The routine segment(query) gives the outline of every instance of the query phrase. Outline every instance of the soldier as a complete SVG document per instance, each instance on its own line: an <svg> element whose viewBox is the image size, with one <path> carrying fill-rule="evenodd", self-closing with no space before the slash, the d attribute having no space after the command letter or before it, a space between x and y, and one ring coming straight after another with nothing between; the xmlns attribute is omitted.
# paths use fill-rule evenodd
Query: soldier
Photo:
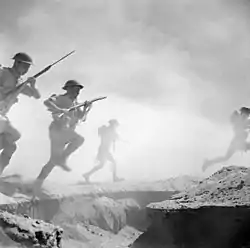
<svg viewBox="0 0 250 248"><path fill-rule="evenodd" d="M18 53L12 58L14 61L12 67L0 67L0 101L5 101L7 96L10 96L17 89L21 82L21 76L25 75L28 71L31 65L33 64L32 59L28 54L24 53ZM17 148L16 142L20 139L21 135L17 129L12 126L8 118L4 115L0 113L0 150L2 150L0 157L0 176L7 165L8 166L13 155ZM40 99L40 94L35 86L36 78L32 77L27 78L28 84L24 87L21 93L29 97L32 97L36 99Z"/></svg>
<svg viewBox="0 0 250 248"><path fill-rule="evenodd" d="M250 128L250 122L249 117L250 113L250 109L246 108L247 107L242 107L239 112L235 110L231 117L231 123L232 121L234 135L232 140L227 150L225 155L210 160L206 159L203 165L202 170L205 171L206 169L214 164L226 161L230 159L235 153L239 151L243 151L247 152L250 148L250 144L247 140L248 136L248 132Z"/></svg>
<svg viewBox="0 0 250 248"><path fill-rule="evenodd" d="M98 134L101 140L100 147L99 145L98 153L96 158L99 163L91 170L83 175L84 179L85 178L86 182L90 182L89 181L90 176L103 167L108 160L112 163L113 179L114 182L124 180L118 177L117 176L117 168L116 162L112 155L110 149L111 151L111 149L113 145L113 150L115 150L115 145L117 140L120 140L119 136L116 131L116 130L119 125L118 121L116 119L113 119L109 120L109 126L102 125L98 130Z"/></svg>
<svg viewBox="0 0 250 248"><path fill-rule="evenodd" d="M80 90L84 88L80 83L75 80L70 80L65 83L62 89L66 91L66 94L57 95L53 95L48 99L44 101L45 106L52 112L53 121L49 127L49 134L51 149L50 153L50 158L46 165L42 169L38 177L36 182L41 186L44 180L45 180L56 165L60 166L63 170L67 171L71 171L67 164L67 160L71 154L77 150L84 142L84 138L79 134L75 130L77 125L80 120L86 121L86 117L92 106L88 101L84 108L78 108L72 111L69 111L70 108L77 105L77 97L80 92ZM59 115L63 114L63 116Z"/></svg>

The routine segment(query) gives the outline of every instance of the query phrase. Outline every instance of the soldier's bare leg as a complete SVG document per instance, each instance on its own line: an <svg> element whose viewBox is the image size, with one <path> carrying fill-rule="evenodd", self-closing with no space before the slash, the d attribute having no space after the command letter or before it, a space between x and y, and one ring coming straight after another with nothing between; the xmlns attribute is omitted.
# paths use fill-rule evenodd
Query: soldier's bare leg
<svg viewBox="0 0 250 248"><path fill-rule="evenodd" d="M0 173L1 175L3 171L9 164L11 159L17 148L16 142L20 139L21 136L17 129L16 129L10 124L9 124L1 135L2 151L0 157Z"/></svg>
<svg viewBox="0 0 250 248"><path fill-rule="evenodd" d="M65 145L65 143L63 139L59 139L58 137L59 137L58 135L54 135L53 130L50 134L51 149L50 150L50 158L48 162L43 167L38 177L37 176L37 180L40 184L40 186L49 175L58 162L61 158Z"/></svg>
<svg viewBox="0 0 250 248"><path fill-rule="evenodd" d="M69 142L70 140L69 133L67 130L63 129L58 129L55 125L51 125L49 131L49 136L51 144L51 148L50 155L51 153L50 160L54 165L58 165L63 169L66 171L71 171L71 170L64 162L62 158L65 147Z"/></svg>
<svg viewBox="0 0 250 248"><path fill-rule="evenodd" d="M56 166L56 162L58 159L58 153L53 152L52 154L51 152L51 156L49 160L43 167L38 177L37 176L37 180L41 182L42 185L43 182L49 175L52 171L55 166Z"/></svg>
<svg viewBox="0 0 250 248"><path fill-rule="evenodd" d="M84 142L84 138L80 135L74 132L71 137L69 142L67 146L64 150L61 158L62 160L60 165L63 167L67 168L67 160L71 154L75 152L75 151L81 147Z"/></svg>
<svg viewBox="0 0 250 248"><path fill-rule="evenodd" d="M49 160L46 165L44 165L40 173L37 178L37 180L40 180L38 181L43 182L49 175L55 166L55 165L52 160Z"/></svg>
<svg viewBox="0 0 250 248"><path fill-rule="evenodd" d="M99 162L99 163L88 172L84 174L83 173L83 177L84 177L86 182L89 182L89 179L91 175L103 168L106 161L104 160L100 161Z"/></svg>
<svg viewBox="0 0 250 248"><path fill-rule="evenodd" d="M115 182L122 181L123 179L117 176L117 164L115 160L111 154L109 153L107 157L107 159L111 162L112 170L113 181Z"/></svg>
<svg viewBox="0 0 250 248"><path fill-rule="evenodd" d="M107 158L111 163L112 171L113 181L116 181L118 179L117 174L117 167L116 162L112 155L109 153L107 157Z"/></svg>

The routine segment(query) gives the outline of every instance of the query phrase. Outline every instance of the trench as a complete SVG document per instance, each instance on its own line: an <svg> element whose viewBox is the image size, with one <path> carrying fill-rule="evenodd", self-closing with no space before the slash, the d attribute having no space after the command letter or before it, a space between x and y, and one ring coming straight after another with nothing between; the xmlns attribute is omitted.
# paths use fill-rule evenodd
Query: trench
<svg viewBox="0 0 250 248"><path fill-rule="evenodd" d="M24 201L13 204L0 204L0 210L9 212L15 214L27 215L34 219L40 219L50 223L56 224L73 223L88 223L99 227L102 229L113 232L115 234L119 232L124 226L131 226L142 232L145 232L151 224L151 218L148 217L146 207L149 203L162 201L170 198L174 194L178 191L126 191L122 192L116 192L108 193L108 192L92 195L74 195L58 198L49 198L30 201Z"/></svg>

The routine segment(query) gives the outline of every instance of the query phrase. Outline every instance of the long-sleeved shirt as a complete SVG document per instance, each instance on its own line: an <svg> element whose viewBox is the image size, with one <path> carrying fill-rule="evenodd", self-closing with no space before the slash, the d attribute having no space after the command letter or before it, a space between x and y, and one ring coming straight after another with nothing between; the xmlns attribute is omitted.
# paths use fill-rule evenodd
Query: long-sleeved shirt
<svg viewBox="0 0 250 248"><path fill-rule="evenodd" d="M6 98L8 94L14 90L22 83L22 79L17 74L14 70L13 68L0 67L0 101L4 100ZM21 93L27 96L36 98L40 98L40 95L38 91L34 88L28 85L26 85L23 89Z"/></svg>

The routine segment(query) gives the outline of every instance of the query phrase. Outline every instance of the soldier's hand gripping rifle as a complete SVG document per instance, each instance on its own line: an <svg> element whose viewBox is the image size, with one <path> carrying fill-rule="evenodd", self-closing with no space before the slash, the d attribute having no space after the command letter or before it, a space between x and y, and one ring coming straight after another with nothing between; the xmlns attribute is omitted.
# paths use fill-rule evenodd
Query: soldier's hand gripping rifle
<svg viewBox="0 0 250 248"><path fill-rule="evenodd" d="M85 107L86 108L96 101L102 100L107 98L106 96L104 97L98 97L93 99L89 101L86 101L82 103L76 105L68 109L70 110L68 110L69 112L77 109L81 107Z"/></svg>
<svg viewBox="0 0 250 248"><path fill-rule="evenodd" d="M7 95L7 97L2 101L0 101L0 114L5 115L7 114L10 109L17 101L17 99L18 95L22 92L25 87L29 82L29 80L26 80L26 81L20 84L15 91L13 91ZM55 62L46 67L42 70L33 76L33 78L37 78L46 72L52 67L56 64L70 55L76 51L72 51Z"/></svg>
<svg viewBox="0 0 250 248"><path fill-rule="evenodd" d="M87 120L86 119L87 115L91 108L92 103L93 103L100 100L106 99L108 97L104 96L106 97L99 97L95 98L90 101L86 101L82 104L84 108L83 113L84 111L84 113L83 117L79 120L79 122L83 122ZM80 105L79 106L80 108Z"/></svg>
<svg viewBox="0 0 250 248"><path fill-rule="evenodd" d="M78 121L84 121L86 117L87 112L89 111L88 109L92 103L94 103L96 101L102 100L107 98L106 96L104 97L98 97L93 99L89 101L86 101L82 103L76 105L68 109L66 113L62 113L54 114L54 117L56 117L56 119L62 119L60 120L65 119L63 120L68 121L72 118L67 115L68 114L73 111L79 108L84 107L84 110L83 110L85 113L81 120Z"/></svg>

